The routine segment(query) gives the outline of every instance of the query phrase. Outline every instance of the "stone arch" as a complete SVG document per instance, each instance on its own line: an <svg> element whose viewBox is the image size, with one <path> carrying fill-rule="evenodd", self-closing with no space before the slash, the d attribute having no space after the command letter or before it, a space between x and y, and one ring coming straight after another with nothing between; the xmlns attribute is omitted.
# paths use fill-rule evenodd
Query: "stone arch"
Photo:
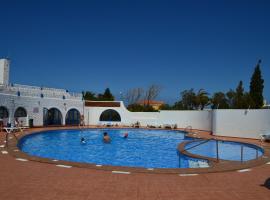
<svg viewBox="0 0 270 200"><path fill-rule="evenodd" d="M26 117L27 117L27 113L26 109L22 107L18 107L15 112L14 115L15 118Z"/></svg>
<svg viewBox="0 0 270 200"><path fill-rule="evenodd" d="M111 109L106 109L108 110L103 111L100 116L99 121L110 121L121 122L121 117L119 113L115 110Z"/></svg>
<svg viewBox="0 0 270 200"><path fill-rule="evenodd" d="M79 125L80 123L80 113L77 109L73 108L69 110L66 115L65 120L65 124L68 125Z"/></svg>
<svg viewBox="0 0 270 200"><path fill-rule="evenodd" d="M57 125L62 125L62 123L63 119L61 111L57 108L54 107L49 109L45 108L43 110L43 122L44 126Z"/></svg>
<svg viewBox="0 0 270 200"><path fill-rule="evenodd" d="M7 108L3 106L0 106L0 119L8 118L9 117L9 113Z"/></svg>

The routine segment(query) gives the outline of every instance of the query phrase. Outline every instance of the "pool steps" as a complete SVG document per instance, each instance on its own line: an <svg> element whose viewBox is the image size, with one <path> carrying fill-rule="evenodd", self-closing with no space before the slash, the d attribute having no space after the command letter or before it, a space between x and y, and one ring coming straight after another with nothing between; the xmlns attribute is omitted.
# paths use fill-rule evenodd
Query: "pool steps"
<svg viewBox="0 0 270 200"><path fill-rule="evenodd" d="M68 168L72 168L72 166L66 165L56 165L57 167Z"/></svg>
<svg viewBox="0 0 270 200"><path fill-rule="evenodd" d="M122 171L112 171L112 173L117 174L132 174L130 172Z"/></svg>
<svg viewBox="0 0 270 200"><path fill-rule="evenodd" d="M25 162L29 160L21 158L16 158L17 161L21 161Z"/></svg>
<svg viewBox="0 0 270 200"><path fill-rule="evenodd" d="M251 171L251 169L244 169L240 170L237 170L237 172L241 172L239 173Z"/></svg>
<svg viewBox="0 0 270 200"><path fill-rule="evenodd" d="M199 174L179 174L179 176L197 176Z"/></svg>
<svg viewBox="0 0 270 200"><path fill-rule="evenodd" d="M189 163L189 167L192 168L205 168L209 167L209 164L207 162L201 161L197 161L189 160L188 163Z"/></svg>

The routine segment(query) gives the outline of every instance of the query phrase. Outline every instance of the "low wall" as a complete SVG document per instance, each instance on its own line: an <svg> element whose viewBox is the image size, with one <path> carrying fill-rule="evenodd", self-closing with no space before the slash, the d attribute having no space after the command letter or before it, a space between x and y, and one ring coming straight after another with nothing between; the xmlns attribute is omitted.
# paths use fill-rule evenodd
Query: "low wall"
<svg viewBox="0 0 270 200"><path fill-rule="evenodd" d="M198 129L203 130L212 131L214 135L235 137L252 138L256 139L260 138L260 134L266 133L270 132L270 109L264 110L262 109L258 110L240 110L236 109L220 110L187 111L171 111L149 112L129 112L122 103L120 107L85 107L86 124L95 125L102 123L104 123L99 121L100 114L107 109L114 109L120 114L121 118L121 125L129 125L139 121L142 126L151 125L176 124L178 128L185 128L190 126L194 129Z"/></svg>
<svg viewBox="0 0 270 200"><path fill-rule="evenodd" d="M95 125L100 124L99 118L102 112L108 109L114 109L121 115L121 125L129 125L139 121L142 126L150 125L177 124L178 128L185 128L191 125L193 129L212 131L214 135L249 138L259 138L260 134L269 133L270 131L270 109L262 110L264 109L256 110L240 110L236 109L230 110L223 110L183 111L171 111L149 112L129 112L124 106L123 102L120 102L120 107L84 107L84 102L81 100L61 99L34 97L29 97L13 95L2 93L0 93L0 106L3 106L7 108L10 117L2 120L6 123L8 121L13 121L15 110L19 107L25 108L27 112L27 117L24 121L27 126L28 119L34 119L34 126L43 126L43 109L45 108L49 109L53 107L59 109L62 114L62 124L65 125L65 118L68 111L73 108L77 109L80 113L84 113L85 119L85 123L88 125Z"/></svg>
<svg viewBox="0 0 270 200"><path fill-rule="evenodd" d="M123 103L124 102L120 102L120 107L85 107L84 112L85 117L85 121L87 125L97 125L101 123L107 123L105 122L100 122L99 119L102 112L108 109L112 109L118 112L121 118L121 122L120 124L124 125L128 125L133 124L138 121L140 122L142 126L147 126L145 125L150 124L157 121L159 113L160 112L131 112L126 109Z"/></svg>
<svg viewBox="0 0 270 200"><path fill-rule="evenodd" d="M181 128L185 128L189 126L190 126L194 129L197 129L211 131L212 127L212 111L202 110L204 111L161 111L159 117L158 122L161 124L167 124L165 123L172 124L177 124L177 127Z"/></svg>
<svg viewBox="0 0 270 200"><path fill-rule="evenodd" d="M151 125L175 124L180 128L184 128L188 126L193 126L191 128L211 131L212 126L211 123L212 122L211 111L171 111L149 112L131 112L127 110L121 102L121 107L85 107L86 124L91 125L95 125L100 124L99 118L102 112L108 109L112 109L116 111L120 114L121 118L121 125L129 125L139 121L142 126Z"/></svg>
<svg viewBox="0 0 270 200"><path fill-rule="evenodd" d="M240 109L242 110L235 109L230 110L213 110L212 113L213 117L212 124L212 130L214 135L225 136L238 137L249 138L253 138L257 139L260 138L260 134L269 133L270 131L270 110L268 109L262 110L264 109L256 110L248 110Z"/></svg>

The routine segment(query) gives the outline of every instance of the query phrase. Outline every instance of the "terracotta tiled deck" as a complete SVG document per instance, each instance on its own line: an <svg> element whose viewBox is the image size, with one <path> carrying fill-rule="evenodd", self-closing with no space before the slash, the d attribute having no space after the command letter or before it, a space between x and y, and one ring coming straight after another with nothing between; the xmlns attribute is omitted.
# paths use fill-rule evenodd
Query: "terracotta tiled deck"
<svg viewBox="0 0 270 200"><path fill-rule="evenodd" d="M180 176L177 174L150 174L142 173L120 174L114 174L110 171L106 171L74 167L70 168L61 168L51 164L28 161L27 162L19 161L9 154L4 154L0 153L0 199L6 200L13 199L38 199L42 200L49 199L66 199L64 200L75 199L123 199L127 200L132 199L164 199L168 200L181 199L198 199L202 200L221 199L235 200L242 199L251 199L270 200L270 190L261 185L270 177L270 164L266 164L253 168L249 171L240 173L236 171L229 172L202 174L194 176ZM3 145L4 136L1 132L0 145ZM199 133L206 136L208 137L207 133ZM0 148L1 152L6 150L4 148ZM252 140L253 143L257 141Z"/></svg>

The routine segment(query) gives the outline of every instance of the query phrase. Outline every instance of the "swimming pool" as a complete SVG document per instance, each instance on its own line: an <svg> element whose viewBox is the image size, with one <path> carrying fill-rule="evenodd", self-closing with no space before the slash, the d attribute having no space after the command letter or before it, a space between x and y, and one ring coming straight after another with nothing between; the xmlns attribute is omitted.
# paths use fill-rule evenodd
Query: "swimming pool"
<svg viewBox="0 0 270 200"><path fill-rule="evenodd" d="M186 137L186 133L181 131L165 130L131 129L86 129L82 131L78 130L62 130L46 131L25 136L19 141L18 146L21 150L29 155L52 159L94 164L105 165L135 167L152 168L189 168L208 167L207 161L188 157L179 153L177 149L179 143L192 140L192 138ZM103 132L108 132L112 140L110 144L105 144L102 140L103 136ZM205 154L210 156L212 150L207 148L203 148ZM124 140L123 136L128 131L128 138ZM85 145L81 143L82 136L86 141ZM229 153L234 154L231 150Z"/></svg>

